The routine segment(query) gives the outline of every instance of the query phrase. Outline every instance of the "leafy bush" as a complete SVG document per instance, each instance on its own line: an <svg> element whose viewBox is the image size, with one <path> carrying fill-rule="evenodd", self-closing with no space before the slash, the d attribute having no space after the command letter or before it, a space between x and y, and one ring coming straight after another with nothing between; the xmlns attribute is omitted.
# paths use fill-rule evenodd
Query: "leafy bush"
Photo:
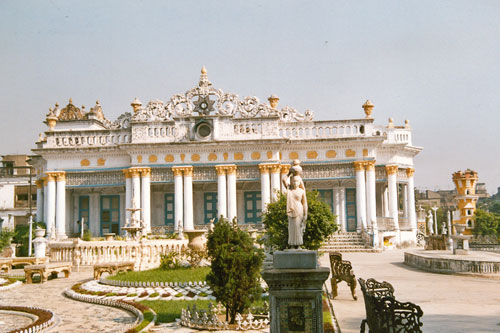
<svg viewBox="0 0 500 333"><path fill-rule="evenodd" d="M6 247L11 245L12 240L13 236L14 238L15 232L9 229L8 229L5 228L0 231L0 251L1 253L2 249Z"/></svg>
<svg viewBox="0 0 500 333"><path fill-rule="evenodd" d="M475 235L488 236L493 236L500 237L500 214L489 212L479 209L477 209L475 213L475 226L473 232Z"/></svg>
<svg viewBox="0 0 500 333"><path fill-rule="evenodd" d="M84 231L82 240L87 241L91 241L92 239L92 234L90 230L89 229L85 229Z"/></svg>
<svg viewBox="0 0 500 333"><path fill-rule="evenodd" d="M225 219L221 218L209 234L207 243L208 255L211 260L211 271L207 277L207 282L213 292L213 295L226 307L226 321L229 315L231 319L231 324L235 322L236 313L242 313L249 308L254 300L260 297L262 291L260 284L260 272L264 256L263 251L255 247L252 239L247 232L240 230L236 222L231 224Z"/></svg>
<svg viewBox="0 0 500 333"><path fill-rule="evenodd" d="M15 228L15 233L13 237L13 241L18 245L17 250L17 256L28 256L29 242L29 225L17 225ZM38 227L45 229L46 227L45 223L41 222L34 222L32 226L32 239L35 239L35 229Z"/></svg>
<svg viewBox="0 0 500 333"><path fill-rule="evenodd" d="M176 252L172 251L165 254L161 254L160 257L160 269L166 270L169 269L176 269L180 267L181 263L179 258L179 254Z"/></svg>
<svg viewBox="0 0 500 333"><path fill-rule="evenodd" d="M311 250L315 250L321 247L322 242L326 240L331 234L337 230L337 226L335 222L335 217L332 213L329 206L320 199L317 191L309 191L306 193L308 206L308 217L306 221L306 229L303 238L304 243L302 247ZM263 222L266 227L266 244L282 250L288 247L288 217L286 211L286 195L280 194L277 200L269 204L266 211L263 215Z"/></svg>

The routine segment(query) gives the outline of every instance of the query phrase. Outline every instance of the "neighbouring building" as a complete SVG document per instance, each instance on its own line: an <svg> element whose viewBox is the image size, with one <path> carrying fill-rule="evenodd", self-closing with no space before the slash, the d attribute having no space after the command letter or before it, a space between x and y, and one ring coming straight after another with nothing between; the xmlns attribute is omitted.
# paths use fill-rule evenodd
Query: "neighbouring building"
<svg viewBox="0 0 500 333"><path fill-rule="evenodd" d="M472 230L474 227L474 218L478 196L476 193L476 186L478 178L477 172L467 169L468 170L453 172L453 181L455 184L457 192L456 200L457 208L453 216L453 224L466 224L466 229L464 234L472 234Z"/></svg>
<svg viewBox="0 0 500 333"><path fill-rule="evenodd" d="M3 155L0 168L0 228L6 228L13 229L16 225L28 223L30 213L35 213L37 201L35 183L35 174L33 169L28 162L31 156L25 155Z"/></svg>
<svg viewBox="0 0 500 333"><path fill-rule="evenodd" d="M369 100L363 106L364 118L342 120L314 120L313 112L306 110L303 114L288 106L278 108L279 97L272 95L265 104L255 97L242 98L213 87L203 68L198 85L184 93L174 95L166 102L154 99L145 106L136 98L131 104L132 112L125 112L114 121L107 120L99 101L87 112L85 108L75 106L72 101L60 110L58 105L50 109L46 119L48 129L40 138L34 151L40 157L34 161L38 176L38 216L47 222L49 235L62 238L78 232L82 217L88 222L94 235L112 232L118 234L130 218L130 207L142 208L134 214L143 220L146 230L157 233L176 230L180 224L185 230L204 227L212 219L222 215L230 219L237 218L240 225L260 225L262 211L281 189L281 176L287 174L292 160L300 159L307 190L315 189L338 217L338 223L343 231L368 231L376 247L391 238L392 243L415 240L416 229L413 158L422 150L412 144L412 132L408 121L402 126L396 126L391 118L386 125L376 125L372 117L373 105Z"/></svg>

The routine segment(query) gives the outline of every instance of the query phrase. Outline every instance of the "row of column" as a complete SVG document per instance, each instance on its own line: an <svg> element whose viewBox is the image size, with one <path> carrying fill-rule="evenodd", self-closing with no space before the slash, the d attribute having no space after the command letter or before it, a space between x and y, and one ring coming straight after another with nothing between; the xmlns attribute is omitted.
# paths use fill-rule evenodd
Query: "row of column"
<svg viewBox="0 0 500 333"><path fill-rule="evenodd" d="M215 166L217 174L218 194L217 209L218 215L226 218L231 222L237 215L237 200L236 179L236 175L237 165L218 165Z"/></svg>
<svg viewBox="0 0 500 333"><path fill-rule="evenodd" d="M356 196L357 218L357 228L359 232L363 228L371 227L375 232L377 229L376 203L376 189L375 160L370 161L355 161L354 165L356 177ZM387 191L384 191L383 198L384 215L393 219L396 230L399 230L398 196L397 179L398 165L386 165L387 179ZM412 231L416 231L417 225L415 210L414 183L413 177L414 173L414 168L407 168L406 171L408 179L408 183L404 192L404 209L408 218Z"/></svg>
<svg viewBox="0 0 500 333"><path fill-rule="evenodd" d="M145 167L138 168L131 168L122 170L125 177L125 208L140 208L140 210L134 211L130 210L126 210L126 214L125 217L127 222L131 220L132 216L137 220L142 220L144 227L144 231L147 233L151 232L151 191L150 186L151 182L150 178L151 174L151 168Z"/></svg>
<svg viewBox="0 0 500 333"><path fill-rule="evenodd" d="M65 220L66 204L66 175L64 171L55 171L51 172L46 172L46 176L36 181L37 187L37 221L45 221L47 228L47 235L51 238L65 238L66 236Z"/></svg>
<svg viewBox="0 0 500 333"><path fill-rule="evenodd" d="M261 177L261 194L262 210L264 211L267 206L270 202L275 201L278 197L280 190L282 190L282 177L288 173L291 166L289 164L269 163L259 164L259 168Z"/></svg>

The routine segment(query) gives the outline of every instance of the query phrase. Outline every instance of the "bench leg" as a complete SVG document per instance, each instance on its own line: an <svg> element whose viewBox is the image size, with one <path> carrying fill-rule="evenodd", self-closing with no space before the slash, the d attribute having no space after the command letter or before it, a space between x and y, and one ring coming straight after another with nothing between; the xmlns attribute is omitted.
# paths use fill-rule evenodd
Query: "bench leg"
<svg viewBox="0 0 500 333"><path fill-rule="evenodd" d="M44 272L45 273L40 273L41 281L41 283L47 282L48 280L48 274Z"/></svg>
<svg viewBox="0 0 500 333"><path fill-rule="evenodd" d="M32 274L30 273L26 273L25 275L25 279L27 284L31 284L33 283L32 280Z"/></svg>
<svg viewBox="0 0 500 333"><path fill-rule="evenodd" d="M66 270L64 271L65 277L65 278L69 278L70 274L70 270Z"/></svg>
<svg viewBox="0 0 500 333"><path fill-rule="evenodd" d="M355 279L354 279L352 280L351 280L349 284L352 296L354 300L357 300L357 296L355 295L355 291L357 284Z"/></svg>
<svg viewBox="0 0 500 333"><path fill-rule="evenodd" d="M366 319L363 319L360 326L360 333L364 333L365 332L365 328L367 321Z"/></svg>
<svg viewBox="0 0 500 333"><path fill-rule="evenodd" d="M332 297L333 300L338 294L338 291L337 282L335 277L332 277L331 280Z"/></svg>

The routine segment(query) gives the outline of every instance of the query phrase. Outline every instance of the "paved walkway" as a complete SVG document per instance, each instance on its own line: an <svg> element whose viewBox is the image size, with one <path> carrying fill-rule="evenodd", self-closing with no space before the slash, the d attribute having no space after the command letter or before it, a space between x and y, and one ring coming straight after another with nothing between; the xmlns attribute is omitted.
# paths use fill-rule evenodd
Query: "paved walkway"
<svg viewBox="0 0 500 333"><path fill-rule="evenodd" d="M51 330L51 332L114 332L133 322L136 318L131 313L115 308L81 302L69 299L62 294L65 289L82 280L87 279L92 277L92 272L88 270L83 272L72 272L70 278L61 278L50 280L43 284L24 284L19 287L11 289L7 291L0 292L0 303L7 305L21 305L38 307L50 310L54 312L58 325ZM6 332L7 318L2 318L3 325L0 324L0 332Z"/></svg>
<svg viewBox="0 0 500 333"><path fill-rule="evenodd" d="M343 253L343 259L351 261L357 278L374 278L381 281L388 281L394 286L396 298L401 301L408 301L418 304L423 309L423 332L472 332L476 333L489 332L500 332L500 279L487 278L459 275L446 275L420 271L404 264L404 250L394 250L380 253ZM356 291L359 301L354 301L345 282L341 282L338 289L339 293L338 297L332 302L339 325L343 333L359 332L361 320L365 318L364 302L359 285ZM322 266L330 266L326 255L321 258Z"/></svg>

